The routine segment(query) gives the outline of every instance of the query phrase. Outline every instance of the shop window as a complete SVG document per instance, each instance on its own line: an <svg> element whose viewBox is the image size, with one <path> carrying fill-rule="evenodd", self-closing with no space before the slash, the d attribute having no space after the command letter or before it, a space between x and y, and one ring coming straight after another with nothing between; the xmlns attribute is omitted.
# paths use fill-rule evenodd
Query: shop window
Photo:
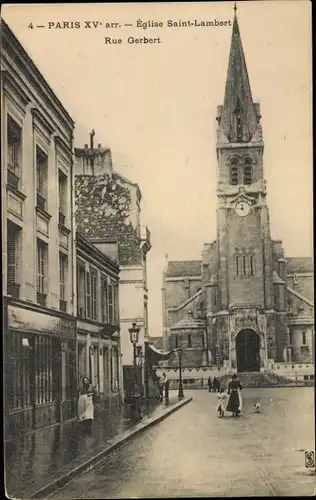
<svg viewBox="0 0 316 500"><path fill-rule="evenodd" d="M5 336L5 348L6 352L5 361L5 405L8 412L31 406L31 390L32 356L32 348L30 339L27 335L23 336L21 333L15 332L10 332L10 334Z"/></svg>
<svg viewBox="0 0 316 500"><path fill-rule="evenodd" d="M22 230L17 226L8 220L7 223L7 293L15 298L19 298L20 291L19 276L19 266L21 250L21 242Z"/></svg>
<svg viewBox="0 0 316 500"><path fill-rule="evenodd" d="M53 365L54 355L53 351L52 338L48 336L37 335L34 339L35 363L35 404L41 404L48 403L53 401ZM57 360L60 362L59 357L57 353Z"/></svg>
<svg viewBox="0 0 316 500"><path fill-rule="evenodd" d="M47 191L48 169L48 155L44 152L37 146L36 151L36 168L37 190L37 206L43 210L47 210Z"/></svg>
<svg viewBox="0 0 316 500"><path fill-rule="evenodd" d="M8 115L7 128L7 181L8 185L15 189L19 189L20 185L21 170L22 144L22 130L21 128L10 115Z"/></svg>

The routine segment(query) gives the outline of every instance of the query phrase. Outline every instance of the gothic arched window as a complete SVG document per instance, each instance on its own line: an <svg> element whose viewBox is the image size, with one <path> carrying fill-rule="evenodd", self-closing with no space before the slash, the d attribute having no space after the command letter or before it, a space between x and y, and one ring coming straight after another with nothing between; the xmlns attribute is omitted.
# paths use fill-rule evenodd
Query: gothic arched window
<svg viewBox="0 0 316 500"><path fill-rule="evenodd" d="M238 160L235 158L231 160L230 165L230 184L233 185L237 185L238 183Z"/></svg>
<svg viewBox="0 0 316 500"><path fill-rule="evenodd" d="M244 163L243 176L243 180L245 185L251 185L252 183L252 161L250 158L246 158Z"/></svg>
<svg viewBox="0 0 316 500"><path fill-rule="evenodd" d="M242 256L242 273L245 277L247 274L247 258L245 254L243 255Z"/></svg>
<svg viewBox="0 0 316 500"><path fill-rule="evenodd" d="M254 276L254 256L255 255L251 254L249 256L249 274L250 276Z"/></svg>

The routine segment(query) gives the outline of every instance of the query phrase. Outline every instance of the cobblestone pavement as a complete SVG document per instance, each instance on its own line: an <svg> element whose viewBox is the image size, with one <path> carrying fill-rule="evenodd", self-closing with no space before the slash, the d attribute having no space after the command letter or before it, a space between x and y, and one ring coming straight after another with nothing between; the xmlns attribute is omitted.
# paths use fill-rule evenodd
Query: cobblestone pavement
<svg viewBox="0 0 316 500"><path fill-rule="evenodd" d="M5 443L5 480L7 495L14 498L26 498L34 492L54 480L55 476L59 475L62 469L73 461L87 453L128 429L132 428L136 423L132 420L125 420L123 407L114 407L96 412L96 417L94 421L91 435L85 435L76 420L70 421L63 424L45 428L15 440ZM142 409L143 415L151 415L165 405L156 400L150 400L147 407ZM170 407L178 401L177 395L170 395Z"/></svg>
<svg viewBox="0 0 316 500"><path fill-rule="evenodd" d="M55 492L51 497L57 499L95 499L143 497L148 498L209 496L279 496L313 495L315 487L315 476L310 475L304 465L304 450L313 450L315 441L314 422L314 388L271 388L267 389L244 389L243 394L243 415L237 419L229 416L219 420L216 413L216 394L201 391L186 391L195 398L191 403L109 456L94 469L75 479L63 489ZM261 414L253 413L253 403L261 401Z"/></svg>

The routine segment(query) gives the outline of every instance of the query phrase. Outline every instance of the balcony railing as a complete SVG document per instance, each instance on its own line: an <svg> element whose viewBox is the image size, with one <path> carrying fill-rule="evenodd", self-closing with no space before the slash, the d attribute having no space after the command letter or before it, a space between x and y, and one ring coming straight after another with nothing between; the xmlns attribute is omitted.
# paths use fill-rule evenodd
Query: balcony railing
<svg viewBox="0 0 316 500"><path fill-rule="evenodd" d="M46 294L38 292L37 293L37 303L43 306L47 305L46 304Z"/></svg>
<svg viewBox="0 0 316 500"><path fill-rule="evenodd" d="M19 185L19 177L9 168L7 172L7 181L8 185L15 189L18 189Z"/></svg>
<svg viewBox="0 0 316 500"><path fill-rule="evenodd" d="M65 222L66 218L64 214L63 213L59 211L59 224L63 226L65 226Z"/></svg>
<svg viewBox="0 0 316 500"><path fill-rule="evenodd" d="M19 298L20 296L20 285L15 283L8 283L7 288L7 294L10 295L15 298Z"/></svg>
<svg viewBox="0 0 316 500"><path fill-rule="evenodd" d="M67 312L67 301L61 300L60 301L60 307L59 307L61 311L66 312Z"/></svg>
<svg viewBox="0 0 316 500"><path fill-rule="evenodd" d="M39 193L37 193L37 207L43 210L45 210L46 205L46 201L44 197Z"/></svg>

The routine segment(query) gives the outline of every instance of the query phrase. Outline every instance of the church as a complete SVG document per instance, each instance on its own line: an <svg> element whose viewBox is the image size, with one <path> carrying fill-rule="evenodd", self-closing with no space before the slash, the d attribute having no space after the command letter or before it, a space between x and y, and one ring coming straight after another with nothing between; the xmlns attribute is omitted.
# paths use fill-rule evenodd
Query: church
<svg viewBox="0 0 316 500"><path fill-rule="evenodd" d="M194 261L167 261L163 274L162 300L163 304L163 336L165 349L182 348L183 367L203 367L215 365L222 368L239 372L257 372L268 369L275 362L296 363L314 363L314 333L313 262L311 258L299 257L286 258L282 241L271 239L269 208L266 201L267 187L264 177L264 166L263 157L264 147L260 106L253 100L237 17L235 10L224 98L223 104L218 106L216 115L217 127L217 236L215 241L203 244L202 259ZM170 359L169 366L175 365L178 361Z"/></svg>

